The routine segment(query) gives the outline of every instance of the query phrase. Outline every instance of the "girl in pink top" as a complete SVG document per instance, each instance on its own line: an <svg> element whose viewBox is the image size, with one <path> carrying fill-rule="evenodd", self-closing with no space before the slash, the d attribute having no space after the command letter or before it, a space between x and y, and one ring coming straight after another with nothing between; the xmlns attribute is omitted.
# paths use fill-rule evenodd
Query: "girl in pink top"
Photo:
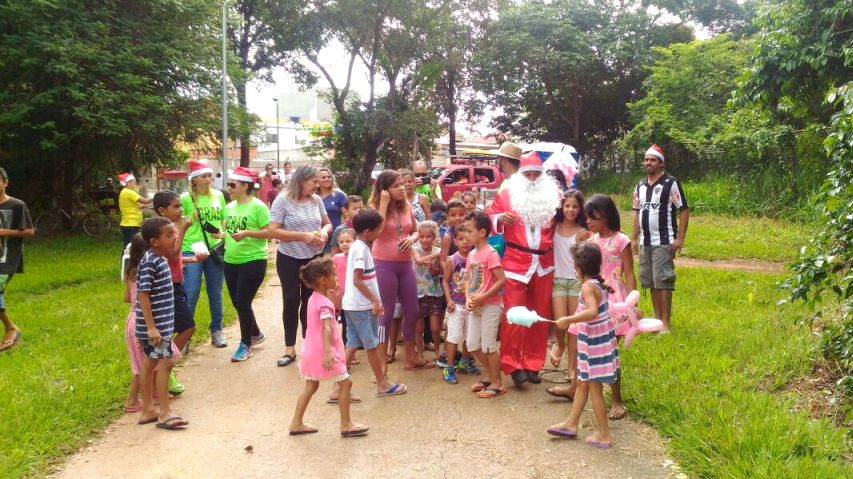
<svg viewBox="0 0 853 479"><path fill-rule="evenodd" d="M604 280L611 289L608 300L612 303L622 302L629 292L637 288L636 277L634 273L632 252L630 246L630 239L621 230L620 218L617 207L611 198L605 195L594 195L584 206L589 231L594 235L589 239L599 246L602 254L601 275ZM620 419L625 416L625 410L621 396L621 378L611 385L613 399L610 411L608 416L611 420ZM625 318L619 317L611 317L617 336L624 336L627 332L629 326Z"/></svg>
<svg viewBox="0 0 853 479"><path fill-rule="evenodd" d="M399 302L402 308L403 318L402 327L405 346L405 360L404 369L409 370L435 367L433 362L420 358L415 349L415 340L418 315L417 281L412 262L412 245L416 243L419 237L412 208L406 197L400 173L392 170L384 170L377 178L369 202L370 206L378 211L384 220L381 232L372 245L372 253L375 262L379 291L384 313L379 319L379 343L380 351L386 351L389 339L388 330L393 320L395 305Z"/></svg>
<svg viewBox="0 0 853 479"><path fill-rule="evenodd" d="M289 430L289 435L298 435L318 432L316 427L306 425L303 421L305 411L312 396L319 389L319 380L331 380L338 384L340 392L338 401L341 418L340 427L341 435L345 437L363 435L369 430L366 426L353 422L350 417L350 396L352 385L346 366L345 352L340 329L336 320L335 307L332 300L333 292L337 287L337 276L335 267L331 259L326 256L312 260L300 269L300 279L314 291L308 300L307 325L302 354L299 361L299 373L306 381L305 388L299 397Z"/></svg>

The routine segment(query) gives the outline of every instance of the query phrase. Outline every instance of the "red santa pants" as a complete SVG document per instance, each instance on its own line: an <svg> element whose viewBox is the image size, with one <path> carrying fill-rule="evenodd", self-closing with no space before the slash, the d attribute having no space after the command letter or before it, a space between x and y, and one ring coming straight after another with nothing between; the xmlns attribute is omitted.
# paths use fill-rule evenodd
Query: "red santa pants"
<svg viewBox="0 0 853 479"><path fill-rule="evenodd" d="M539 322L535 323L529 328L508 323L504 315L501 326L501 345L500 349L501 367L505 375L519 369L539 371L544 367L546 354L549 323ZM553 285L553 272L545 276L533 275L528 284L507 278L504 288L504 297L505 311L514 306L524 306L547 319L551 318L552 301L551 296Z"/></svg>

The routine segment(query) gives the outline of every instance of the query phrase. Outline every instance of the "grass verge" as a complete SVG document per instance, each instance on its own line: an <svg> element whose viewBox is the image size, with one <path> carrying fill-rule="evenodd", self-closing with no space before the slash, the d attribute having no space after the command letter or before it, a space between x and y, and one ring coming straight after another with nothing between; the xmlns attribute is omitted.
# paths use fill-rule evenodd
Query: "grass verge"
<svg viewBox="0 0 853 479"><path fill-rule="evenodd" d="M662 336L640 336L629 349L622 350L625 370L624 392L633 415L649 423L669 439L672 456L691 477L789 477L836 478L853 476L850 466L851 445L845 441L844 431L827 420L814 420L794 407L794 397L782 393L783 387L793 379L809 374L819 353L817 342L808 330L794 324L794 317L801 312L791 305L780 310L775 304L780 295L774 285L781 278L773 274L736 272L696 268L681 268L673 315L676 333ZM648 294L644 292L643 311L652 311Z"/></svg>
<svg viewBox="0 0 853 479"><path fill-rule="evenodd" d="M46 473L51 464L64 454L76 450L120 414L130 377L124 334L124 324L130 307L123 301L123 284L118 277L120 240L97 241L80 237L27 241L25 273L14 277L6 292L9 314L22 330L22 346L0 354L0 389L3 393L3 405L0 409L0 478L15 478ZM196 318L209 318L206 296L203 291ZM236 314L227 298L224 302L226 323L232 322ZM202 342L206 337L206 325L202 319L197 335Z"/></svg>

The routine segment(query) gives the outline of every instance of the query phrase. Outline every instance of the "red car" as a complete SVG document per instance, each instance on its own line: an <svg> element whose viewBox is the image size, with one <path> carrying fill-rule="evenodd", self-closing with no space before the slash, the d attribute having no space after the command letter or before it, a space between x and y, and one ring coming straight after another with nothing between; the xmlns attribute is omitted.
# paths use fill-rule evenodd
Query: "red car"
<svg viewBox="0 0 853 479"><path fill-rule="evenodd" d="M497 157L489 155L466 155L461 157L452 159L452 164L442 171L438 179L443 200L448 201L453 198L455 193L470 190L474 185L482 189L498 189L505 177L497 166Z"/></svg>

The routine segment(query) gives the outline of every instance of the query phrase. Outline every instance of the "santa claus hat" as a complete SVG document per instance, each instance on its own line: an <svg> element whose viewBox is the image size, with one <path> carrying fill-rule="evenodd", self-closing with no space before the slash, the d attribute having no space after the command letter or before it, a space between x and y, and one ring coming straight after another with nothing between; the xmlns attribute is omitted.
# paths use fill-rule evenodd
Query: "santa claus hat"
<svg viewBox="0 0 853 479"><path fill-rule="evenodd" d="M134 176L129 172L124 173L120 174L117 177L119 181L119 182L122 186L126 186L127 183L131 181L135 181L136 180Z"/></svg>
<svg viewBox="0 0 853 479"><path fill-rule="evenodd" d="M531 151L521 156L520 161L519 173L523 173L529 171L543 172L544 170L543 162L541 158L536 151Z"/></svg>
<svg viewBox="0 0 853 479"><path fill-rule="evenodd" d="M207 174L213 174L213 170L209 166L206 161L198 160L189 160L189 167L190 171L189 176L190 179L199 176Z"/></svg>
<svg viewBox="0 0 853 479"><path fill-rule="evenodd" d="M658 158L661 162L665 162L665 156L663 151L658 145L654 144L649 147L645 154L643 158L652 156Z"/></svg>
<svg viewBox="0 0 853 479"><path fill-rule="evenodd" d="M244 167L236 167L229 176L229 179L243 182L256 184L258 173L248 168ZM255 187L258 188L257 184Z"/></svg>

